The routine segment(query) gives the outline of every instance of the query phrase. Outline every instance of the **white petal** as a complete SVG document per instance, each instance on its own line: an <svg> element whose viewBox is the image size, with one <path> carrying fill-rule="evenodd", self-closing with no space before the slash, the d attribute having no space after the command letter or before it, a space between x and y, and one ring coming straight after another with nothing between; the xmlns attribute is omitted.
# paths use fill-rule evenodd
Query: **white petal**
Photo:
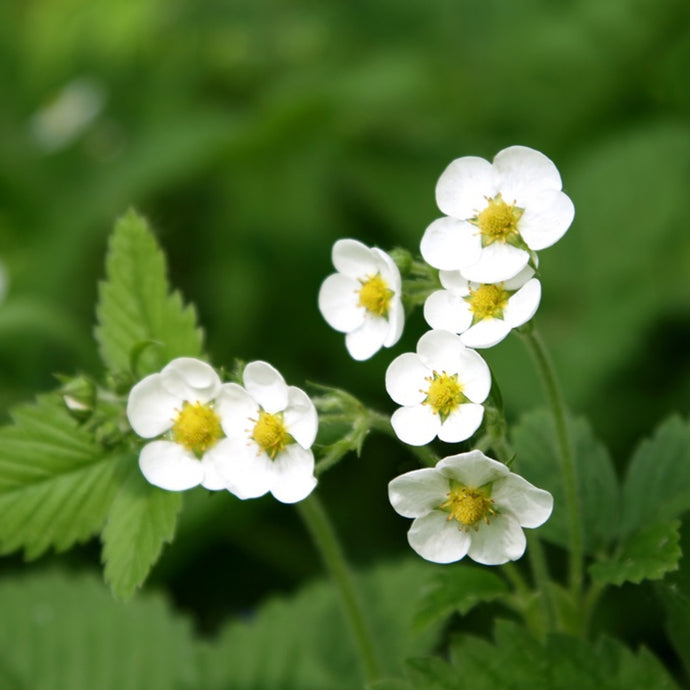
<svg viewBox="0 0 690 690"><path fill-rule="evenodd" d="M443 511L436 510L424 516L415 519L408 533L408 541L410 545L420 556L429 561L440 563L448 563L460 560L466 555L470 546L470 537L468 533L461 529L455 520L448 520L448 514Z"/></svg>
<svg viewBox="0 0 690 690"><path fill-rule="evenodd" d="M402 407L395 411L391 418L391 423L398 438L409 445L420 446L430 443L437 435L441 424L439 416L433 412L429 406L421 405Z"/></svg>
<svg viewBox="0 0 690 690"><path fill-rule="evenodd" d="M431 370L422 363L418 355L414 353L404 353L393 360L387 369L385 377L385 386L388 393L395 402L401 405L414 405L422 402L426 397L426 389L429 385L425 378L431 375Z"/></svg>
<svg viewBox="0 0 690 690"><path fill-rule="evenodd" d="M321 286L318 297L318 306L321 313L328 324L337 331L346 333L355 329L363 323L365 316L365 309L358 304L358 295L362 283L342 274L333 274L326 278Z"/></svg>
<svg viewBox="0 0 690 690"><path fill-rule="evenodd" d="M481 356L475 351L463 346L463 350L460 354L460 366L458 372L458 380L462 386L463 393L468 399L474 403L483 403L490 391L491 385L491 375L489 367Z"/></svg>
<svg viewBox="0 0 690 690"><path fill-rule="evenodd" d="M508 291L517 291L527 283L535 274L534 269L528 265L514 277L502 282L502 287Z"/></svg>
<svg viewBox="0 0 690 690"><path fill-rule="evenodd" d="M374 355L382 346L387 337L389 330L389 323L387 318L368 315L361 326L355 330L347 334L345 340L347 349L351 357L358 361L363 361L368 359Z"/></svg>
<svg viewBox="0 0 690 690"><path fill-rule="evenodd" d="M130 425L137 434L145 438L153 438L169 430L182 407L184 401L181 397L173 395L163 386L160 374L152 374L139 381L130 392L127 404L127 415Z"/></svg>
<svg viewBox="0 0 690 690"><path fill-rule="evenodd" d="M462 356L467 350L461 342L459 336L448 331L435 329L425 332L417 343L417 352L422 362L431 369L440 373L444 371L451 375L459 372L462 365Z"/></svg>
<svg viewBox="0 0 690 690"><path fill-rule="evenodd" d="M490 524L478 523L478 529L475 533L474 529L470 530L471 544L468 554L474 561L487 565L498 565L518 559L524 554L526 543L525 536L517 521L510 515L500 514L490 519Z"/></svg>
<svg viewBox="0 0 690 690"><path fill-rule="evenodd" d="M440 329L450 331L454 333L461 333L470 327L473 318L469 303L457 294L448 290L440 290L431 294L425 302L423 311L425 320L432 329Z"/></svg>
<svg viewBox="0 0 690 690"><path fill-rule="evenodd" d="M198 359L187 357L182 357L171 361L160 373L162 384L171 394L191 402L207 403L215 398L221 384L219 376L210 365Z"/></svg>
<svg viewBox="0 0 690 690"><path fill-rule="evenodd" d="M383 347L391 347L397 343L401 336L403 331L405 318L404 310L401 301L397 298L393 298L390 305L388 316L388 332L386 338L383 343Z"/></svg>
<svg viewBox="0 0 690 690"><path fill-rule="evenodd" d="M448 443L457 443L470 438L479 427L483 417L484 409L482 405L471 403L466 403L460 405L442 424L438 434L439 439Z"/></svg>
<svg viewBox="0 0 690 690"><path fill-rule="evenodd" d="M318 418L316 408L307 394L302 390L293 386L288 386L288 404L283 414L283 419L287 430L299 445L306 449L311 447L316 437L318 429Z"/></svg>
<svg viewBox="0 0 690 690"><path fill-rule="evenodd" d="M553 507L553 498L550 493L534 486L520 476L513 473L497 481L493 486L492 497L499 508L514 515L521 525L528 528L535 528L543 524L550 517Z"/></svg>
<svg viewBox="0 0 690 690"><path fill-rule="evenodd" d="M436 201L440 210L447 215L460 219L472 218L482 209L486 206L486 198L494 196L496 192L495 175L491 163L484 159L472 156L467 156L452 161L441 175L436 187Z"/></svg>
<svg viewBox="0 0 690 690"><path fill-rule="evenodd" d="M509 333L511 328L503 319L487 318L479 321L461 335L461 340L466 347L475 348L488 348L500 343Z"/></svg>
<svg viewBox="0 0 690 690"><path fill-rule="evenodd" d="M399 295L401 290L401 279L400 272L396 264L388 254L379 248L375 247L371 249L376 259L378 271L386 283L389 289Z"/></svg>
<svg viewBox="0 0 690 690"><path fill-rule="evenodd" d="M249 393L264 410L270 413L274 413L284 410L287 404L288 394L287 385L281 374L271 365L263 361L254 361L246 365L243 374L243 382L246 389Z"/></svg>
<svg viewBox="0 0 690 690"><path fill-rule="evenodd" d="M443 287L456 293L460 296L465 296L469 295L469 284L462 274L459 270L447 271L449 270L439 270L439 278Z"/></svg>
<svg viewBox="0 0 690 690"><path fill-rule="evenodd" d="M351 239L341 239L334 244L332 252L332 261L337 271L355 279L363 278L375 275L378 271L376 257L371 249L359 241Z"/></svg>
<svg viewBox="0 0 690 690"><path fill-rule="evenodd" d="M531 319L537 311L540 302L541 294L541 286L540 281L535 278L527 282L523 287L510 297L504 310L503 317L507 324L512 328L519 327Z"/></svg>
<svg viewBox="0 0 690 690"><path fill-rule="evenodd" d="M249 444L245 441L227 438L221 440L206 453L204 457L213 464L218 475L222 478L225 488L236 496L241 499L255 498L263 495L269 491L272 479L270 464L271 460L265 453L260 452L256 444Z"/></svg>
<svg viewBox="0 0 690 690"><path fill-rule="evenodd" d="M179 444L169 441L153 441L142 448L139 458L139 465L143 475L149 483L170 491L181 491L191 488L200 484L204 476L204 471L201 463L194 455Z"/></svg>
<svg viewBox="0 0 690 690"><path fill-rule="evenodd" d="M284 503L294 503L302 500L308 496L316 486L317 481L313 474L314 468L314 458L311 450L306 450L296 444L291 444L273 460L271 469L272 479L270 491L276 499Z"/></svg>
<svg viewBox="0 0 690 690"><path fill-rule="evenodd" d="M532 250L537 251L551 246L563 236L573 221L575 212L573 204L569 197L562 192L549 190L531 200L519 222L519 231L525 242Z"/></svg>
<svg viewBox="0 0 690 690"><path fill-rule="evenodd" d="M468 280L479 283L497 283L515 277L527 264L530 257L528 252L508 244L495 242L483 248L479 260L470 266L461 268L463 276Z"/></svg>
<svg viewBox="0 0 690 690"><path fill-rule="evenodd" d="M424 468L405 473L391 480L388 485L388 494L390 503L398 514L410 518L416 518L424 515L435 509L445 501L450 488L448 479L432 468Z"/></svg>
<svg viewBox="0 0 690 690"><path fill-rule="evenodd" d="M214 491L221 490L226 488L225 482L222 477L217 471L215 463L209 456L207 451L201 459L201 463L203 471L203 479L201 482L201 486L208 490Z"/></svg>
<svg viewBox="0 0 690 690"><path fill-rule="evenodd" d="M494 171L499 177L499 189L505 202L510 203L517 201L519 207L534 191L549 190L560 190L562 186L561 178L557 168L551 160L539 151L523 146L513 146L499 152L494 158L493 165Z"/></svg>
<svg viewBox="0 0 690 690"><path fill-rule="evenodd" d="M445 217L435 220L427 227L420 244L420 251L425 261L435 268L449 270L457 270L474 263L479 259L482 249L479 231L474 225L454 218Z"/></svg>
<svg viewBox="0 0 690 690"><path fill-rule="evenodd" d="M259 417L260 408L252 396L241 386L235 383L227 383L222 385L215 402L215 410L220 418L222 429L227 436L246 440L250 436L255 423Z"/></svg>
<svg viewBox="0 0 690 690"><path fill-rule="evenodd" d="M473 450L468 452L461 453L444 458L436 464L436 469L445 476L456 481L462 485L474 488L478 488L508 475L510 471L505 465L488 457L478 450Z"/></svg>

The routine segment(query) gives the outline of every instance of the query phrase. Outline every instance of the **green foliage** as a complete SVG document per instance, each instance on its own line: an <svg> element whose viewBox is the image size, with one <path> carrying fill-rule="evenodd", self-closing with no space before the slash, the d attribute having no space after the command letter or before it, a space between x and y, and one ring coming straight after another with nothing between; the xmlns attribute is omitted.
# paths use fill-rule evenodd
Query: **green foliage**
<svg viewBox="0 0 690 690"><path fill-rule="evenodd" d="M494 642L471 636L463 636L452 647L452 664L436 658L410 661L410 674L415 690L495 690L498 686L517 690L580 690L584 688L598 688L602 690L646 690L651 687L671 689L677 687L673 680L654 656L644 648L635 655L620 643L604 637L594 644L564 635L551 635L543 645L514 623L499 621L496 625Z"/></svg>
<svg viewBox="0 0 690 690"><path fill-rule="evenodd" d="M160 597L150 595L138 599L126 607L117 602L98 579L81 574L49 573L0 581L0 609L3 615L0 630L0 679L3 690L169 690L195 687L194 649L189 624L174 615Z"/></svg>
<svg viewBox="0 0 690 690"><path fill-rule="evenodd" d="M508 588L504 580L492 570L463 564L443 569L429 582L423 591L420 605L415 618L415 625L421 628L433 623L441 622L454 612L464 615L481 602L487 602L497 599L508 592Z"/></svg>
<svg viewBox="0 0 690 690"><path fill-rule="evenodd" d="M171 541L182 502L182 493L164 491L147 483L141 474L135 458L130 456L130 470L111 505L102 535L103 545L104 577L116 596L127 600L137 587L143 583L153 565L160 555L164 543Z"/></svg>
<svg viewBox="0 0 690 690"><path fill-rule="evenodd" d="M223 630L218 641L202 650L200 666L204 673L203 690L263 690L267 688L280 688L284 690L359 690L362 686L360 670L348 627L340 608L340 602L331 585L317 583L307 587L290 599L277 599L267 602L246 622L233 622ZM432 629L416 634L411 631L419 590L437 569L417 559L390 565L384 565L356 578L365 606L384 673L392 677L402 675L401 661L407 656L428 653L436 638L436 630Z"/></svg>
<svg viewBox="0 0 690 690"><path fill-rule="evenodd" d="M14 423L0 429L0 550L5 553L22 548L28 558L35 558L51 547L62 551L97 534L103 526L117 489L118 480L123 466L130 458L117 455L98 445L91 434L69 415L59 395L43 395L34 404L18 407L12 414Z"/></svg>
<svg viewBox="0 0 690 690"><path fill-rule="evenodd" d="M202 334L196 325L196 316L193 307L184 305L178 292L169 293L164 256L144 219L133 211L128 211L116 224L110 243L106 263L107 281L100 284L96 334L103 360L110 370L116 373L127 372L134 368L138 377L159 370L175 357L184 356L200 357L202 346Z"/></svg>
<svg viewBox="0 0 690 690"><path fill-rule="evenodd" d="M617 535L619 520L619 488L615 473L607 450L595 437L587 421L583 419L571 420L570 428L573 441L578 484L584 543L587 553L593 553L611 544ZM550 518L539 530L540 536L561 546L568 546L568 533L566 504L558 459L558 449L552 417L547 411L538 411L525 415L513 430L513 436L517 458L514 469L535 485L552 493L554 497L554 510Z"/></svg>
<svg viewBox="0 0 690 690"><path fill-rule="evenodd" d="M626 581L638 584L645 579L656 580L664 577L667 572L677 569L681 554L679 528L681 523L677 520L656 524L646 528L642 528L624 541L620 548L611 558L592 564L589 571L597 583L620 585Z"/></svg>

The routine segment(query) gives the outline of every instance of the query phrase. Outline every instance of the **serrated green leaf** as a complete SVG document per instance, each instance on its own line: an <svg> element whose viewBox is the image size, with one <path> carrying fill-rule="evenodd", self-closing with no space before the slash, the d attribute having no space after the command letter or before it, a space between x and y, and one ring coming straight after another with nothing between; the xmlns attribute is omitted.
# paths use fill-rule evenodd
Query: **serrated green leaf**
<svg viewBox="0 0 690 690"><path fill-rule="evenodd" d="M668 572L677 569L681 554L679 528L681 523L677 520L653 525L632 535L625 541L615 557L590 565L590 573L594 580L601 584L611 584L620 585L624 582L632 582L637 584L646 579L653 580L660 579Z"/></svg>
<svg viewBox="0 0 690 690"><path fill-rule="evenodd" d="M690 423L678 417L674 417L661 424L652 437L642 442L633 455L627 472L622 494L623 499L621 533L625 535L649 524L650 520L662 522L677 517L690 508Z"/></svg>
<svg viewBox="0 0 690 690"><path fill-rule="evenodd" d="M277 688L284 690L360 690L364 684L347 622L342 613L338 596L331 583L320 582L308 586L291 598L268 601L246 622L233 622L223 630L218 641L201 650L200 667L206 675L200 686L203 690L262 690ZM438 629L428 629L418 635L411 629L419 591L438 567L418 560L379 566L369 573L356 574L355 579L367 612L383 673L389 683L402 674L402 661L406 656L428 653L438 637Z"/></svg>
<svg viewBox="0 0 690 690"><path fill-rule="evenodd" d="M584 545L588 553L593 553L611 543L618 535L620 494L616 476L607 450L595 437L587 421L583 419L576 419L569 422L573 441L583 533ZM558 457L558 450L552 417L547 411L541 410L525 415L513 431L513 437L517 460L513 469L535 485L552 493L554 497L553 513L547 522L539 528L539 536L566 548L569 542L565 495Z"/></svg>
<svg viewBox="0 0 690 690"><path fill-rule="evenodd" d="M13 423L0 429L0 552L6 553L23 548L27 558L35 558L51 547L62 551L95 535L102 527L117 488L123 460L95 443L90 433L81 427L68 413L58 395L39 396L36 403L16 408L12 413Z"/></svg>
<svg viewBox="0 0 690 690"><path fill-rule="evenodd" d="M106 281L100 284L96 336L104 363L112 372L121 372L130 370L132 356L138 351L136 373L140 376L159 370L172 359L181 356L199 357L202 351L202 334L196 323L196 314L192 306L184 306L180 294L169 290L165 258L145 220L132 210L117 221L109 246L106 262Z"/></svg>
<svg viewBox="0 0 690 690"><path fill-rule="evenodd" d="M182 504L182 493L164 491L147 483L138 469L136 459L132 455L130 470L112 503L102 535L103 547L102 556L105 567L104 576L116 597L126 600L141 585L161 553L164 543L172 541L178 514Z"/></svg>
<svg viewBox="0 0 690 690"><path fill-rule="evenodd" d="M190 626L172 613L160 596L141 596L126 606L114 600L99 578L81 574L45 573L0 581L0 608L3 622L0 628L0 668L4 659L11 660L11 677L15 684L5 684L5 677L0 673L3 690L152 690L174 690L178 688L196 688L196 673Z"/></svg>
<svg viewBox="0 0 690 690"><path fill-rule="evenodd" d="M464 615L481 602L491 601L508 592L508 587L500 576L490 570L464 565L446 568L435 576L424 589L419 608L415 617L415 626L422 628L432 623L440 622L454 612Z"/></svg>

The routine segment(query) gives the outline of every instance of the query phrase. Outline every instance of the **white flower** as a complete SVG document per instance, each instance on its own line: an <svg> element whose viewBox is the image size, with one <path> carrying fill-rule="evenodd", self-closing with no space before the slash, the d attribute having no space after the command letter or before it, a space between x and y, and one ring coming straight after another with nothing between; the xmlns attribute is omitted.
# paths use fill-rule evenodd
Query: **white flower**
<svg viewBox="0 0 690 690"><path fill-rule="evenodd" d="M389 484L389 499L394 509L402 516L415 519L408 533L408 540L412 548L426 560L441 563L458 561L467 555L475 561L487 565L498 565L521 558L525 550L526 541L522 528L536 528L545 522L552 512L553 498L549 492L537 488L499 462L491 459L478 450L443 458L435 467L411 471L392 480Z"/></svg>
<svg viewBox="0 0 690 690"><path fill-rule="evenodd" d="M234 383L226 384L222 401L223 429L226 435L210 451L211 461L226 488L241 499L254 498L269 492L282 503L293 503L304 499L317 486L314 474L314 456L310 449L316 437L318 422L315 406L307 395L299 388L287 385L281 374L267 362L255 361L246 365L243 374L244 387Z"/></svg>
<svg viewBox="0 0 690 690"><path fill-rule="evenodd" d="M132 388L127 402L127 415L131 426L139 436L149 439L159 438L145 445L140 452L139 465L144 477L152 484L171 491L185 490L200 485L213 490L224 488L211 462L209 453L224 435L224 425L229 422L224 397L229 384L222 384L220 378L211 366L197 359L184 357L171 361L161 372L147 376Z"/></svg>
<svg viewBox="0 0 690 690"><path fill-rule="evenodd" d="M453 160L441 176L436 186L436 199L439 209L447 216L433 222L427 229L421 241L421 255L430 265L443 270L460 270L466 279L479 283L495 283L513 278L529 263L531 253L550 246L563 236L574 219L574 208L570 198L563 193L560 175L552 161L538 151L522 146L512 146L499 152L491 163L479 157L469 156Z"/></svg>
<svg viewBox="0 0 690 690"><path fill-rule="evenodd" d="M371 358L382 346L390 347L398 341L402 333L404 322L404 313L401 302L401 280L399 270L389 255L377 248L370 248L354 239L343 239L336 242L332 251L332 261L338 272L327 277L320 288L318 299L319 309L331 328L346 334L346 346L353 359L362 361Z"/></svg>
<svg viewBox="0 0 690 690"><path fill-rule="evenodd" d="M403 406L392 415L391 423L398 437L407 444L418 446L428 444L437 436L445 442L458 442L469 438L477 429L482 421L484 409L481 403L486 399L491 387L491 378L489 368L480 355L464 346L457 335L444 330L432 330L424 334L417 343L417 353L404 353L391 362L386 373L386 389L393 400Z"/></svg>
<svg viewBox="0 0 690 690"><path fill-rule="evenodd" d="M440 280L445 289L434 292L427 299L424 305L424 318L433 329L443 329L459 334L463 344L472 348L490 348L505 338L511 329L521 326L533 317L539 305L541 294L541 283L534 277L534 270L529 265L513 278L499 283L481 284L465 280L459 271L440 271Z"/></svg>

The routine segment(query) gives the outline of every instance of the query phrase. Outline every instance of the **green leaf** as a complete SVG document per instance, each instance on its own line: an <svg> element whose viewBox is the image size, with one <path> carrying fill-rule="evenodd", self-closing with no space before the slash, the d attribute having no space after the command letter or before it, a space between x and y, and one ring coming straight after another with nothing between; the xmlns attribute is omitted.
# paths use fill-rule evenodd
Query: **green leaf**
<svg viewBox="0 0 690 690"><path fill-rule="evenodd" d="M190 626L172 614L167 604L158 596L139 597L127 606L115 601L99 579L90 575L55 573L51 572L0 581L0 609L4 618L0 630L0 670L8 661L10 670L6 674L11 682L0 672L1 688L9 690L172 690L178 688L196 688L196 673Z"/></svg>
<svg viewBox="0 0 690 690"><path fill-rule="evenodd" d="M184 305L178 292L169 293L165 258L145 220L131 210L117 221L109 246L106 262L106 282L100 283L96 335L102 359L110 370L117 373L131 370L132 358L136 355L136 373L140 376L159 370L172 359L181 356L199 357L202 351L202 334L196 323L195 309Z"/></svg>
<svg viewBox="0 0 690 690"><path fill-rule="evenodd" d="M512 622L497 621L494 642L472 636L464 636L453 644L450 664L437 658L416 659L410 662L409 674L417 690L492 690L503 687L513 690L580 690L584 688L596 688L600 690L628 690L669 689L677 687L669 674L654 656L644 649L635 654L616 641L604 637L594 644L567 635L557 634L549 636L544 644L537 641L524 629Z"/></svg>
<svg viewBox="0 0 690 690"><path fill-rule="evenodd" d="M123 457L114 455L95 443L91 434L71 418L58 395L42 395L34 404L18 407L11 413L14 423L0 428L0 552L7 553L23 547L27 558L35 558L51 547L62 551L95 535L102 527L116 491L123 462Z"/></svg>
<svg viewBox="0 0 690 690"><path fill-rule="evenodd" d="M202 649L199 665L205 672L202 690L261 690L276 688L283 690L357 690L364 685L348 625L342 613L338 597L331 583L319 582L308 586L290 599L280 598L267 602L246 622L233 622L223 630L217 642ZM402 676L402 661L406 656L428 653L437 639L438 629L428 629L422 633L414 633L412 625L419 590L439 568L421 561L415 560L376 567L372 572L356 575L356 582L367 612L386 683L381 688L398 688L396 677Z"/></svg>
<svg viewBox="0 0 690 690"><path fill-rule="evenodd" d="M420 606L415 618L415 625L422 628L430 624L442 621L454 612L464 615L481 602L491 601L508 592L508 587L500 576L489 570L466 565L445 568L435 576L424 589Z"/></svg>
<svg viewBox="0 0 690 690"><path fill-rule="evenodd" d="M667 521L677 517L690 508L690 423L678 417L673 417L660 425L651 439L642 442L632 457L627 473L622 492L623 499L621 533L626 535L653 522Z"/></svg>
<svg viewBox="0 0 690 690"><path fill-rule="evenodd" d="M105 566L104 575L114 594L122 599L128 599L137 587L141 585L161 553L163 544L172 540L178 515L182 502L182 493L164 491L147 483L138 469L136 459L132 455L129 474L114 499L102 534L103 548L102 556Z"/></svg>
<svg viewBox="0 0 690 690"><path fill-rule="evenodd" d="M588 553L594 553L614 541L618 533L619 517L619 489L614 469L607 450L595 437L587 421L583 419L576 419L569 422L573 441L583 533L584 545ZM541 410L526 414L512 432L517 459L513 469L535 485L552 493L554 497L554 508L550 519L538 529L540 536L561 546L568 547L568 521L564 491L558 456L558 450L552 417L547 411Z"/></svg>
<svg viewBox="0 0 690 690"><path fill-rule="evenodd" d="M654 580L663 578L666 573L678 568L678 562L681 556L679 528L681 523L677 520L653 525L634 534L625 540L618 553L612 558L592 564L589 570L594 580L598 583L620 585L626 581L638 584L646 579Z"/></svg>

